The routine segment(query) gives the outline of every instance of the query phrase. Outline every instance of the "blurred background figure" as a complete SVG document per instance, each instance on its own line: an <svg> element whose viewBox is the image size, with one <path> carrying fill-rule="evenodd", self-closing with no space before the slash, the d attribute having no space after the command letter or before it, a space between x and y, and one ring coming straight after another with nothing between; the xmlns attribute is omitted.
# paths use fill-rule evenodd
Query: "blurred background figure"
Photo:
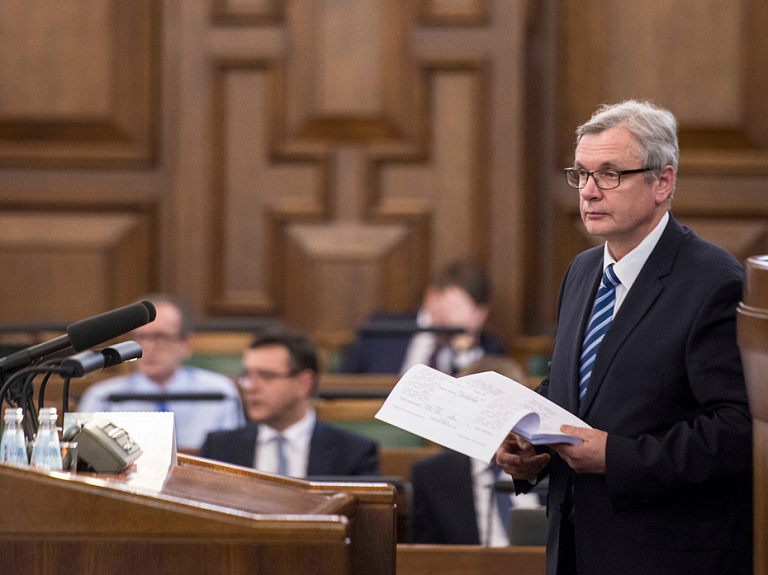
<svg viewBox="0 0 768 575"><path fill-rule="evenodd" d="M312 402L318 383L318 358L313 344L303 335L283 329L257 333L251 345L243 354L243 373L241 384L249 424L244 427L230 431L219 431L209 435L200 452L201 456L276 474L298 477L353 475L375 475L378 471L378 452L376 442L318 421Z"/></svg>
<svg viewBox="0 0 768 575"><path fill-rule="evenodd" d="M508 527L511 508L538 508L542 506L539 494L531 493L517 496L506 493L496 493L494 486L497 480L513 480L494 463L487 463L450 450L446 451L415 462L410 473L413 490L412 528L413 542L423 544L447 544L505 546L509 544ZM525 376L524 370L509 357L487 355L467 366L458 376L493 371L522 383Z"/></svg>
<svg viewBox="0 0 768 575"><path fill-rule="evenodd" d="M141 345L144 354L136 363L137 371L128 375L111 378L89 387L78 403L77 410L83 412L116 411L172 411L174 416L177 444L179 449L198 450L208 433L215 430L232 429L242 425L245 419L237 387L231 379L221 374L182 364L191 356L190 335L194 326L193 318L183 302L165 295L153 295L146 297L156 306L157 314L154 321L135 330L129 337ZM217 401L109 401L112 394L184 394L189 393L222 393L225 399Z"/></svg>
<svg viewBox="0 0 768 575"><path fill-rule="evenodd" d="M341 369L342 373L403 373L412 366L421 363L452 374L486 354L504 354L503 344L482 331L489 314L490 284L482 268L473 261L461 260L448 264L434 277L425 291L420 310L404 314L375 314L368 321L371 331L362 330L345 351ZM448 335L439 333L439 328L458 328L462 333ZM416 331L435 327L436 331ZM387 334L387 326L393 326L393 330Z"/></svg>

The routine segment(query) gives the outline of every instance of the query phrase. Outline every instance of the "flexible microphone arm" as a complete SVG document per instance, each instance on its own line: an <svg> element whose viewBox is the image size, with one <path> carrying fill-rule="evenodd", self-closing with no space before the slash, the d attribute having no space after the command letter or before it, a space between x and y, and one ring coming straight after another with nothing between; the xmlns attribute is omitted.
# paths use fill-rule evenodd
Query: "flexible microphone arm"
<svg viewBox="0 0 768 575"><path fill-rule="evenodd" d="M131 361L140 358L143 352L139 344L134 341L125 341L103 349L89 350L76 354L59 361L53 360L41 365L57 366L58 372L64 380L62 395L62 416L68 411L69 393L69 382L72 377L82 377L92 372L114 366L127 361ZM47 376L40 385L38 406L42 408L44 399L44 392L47 381Z"/></svg>

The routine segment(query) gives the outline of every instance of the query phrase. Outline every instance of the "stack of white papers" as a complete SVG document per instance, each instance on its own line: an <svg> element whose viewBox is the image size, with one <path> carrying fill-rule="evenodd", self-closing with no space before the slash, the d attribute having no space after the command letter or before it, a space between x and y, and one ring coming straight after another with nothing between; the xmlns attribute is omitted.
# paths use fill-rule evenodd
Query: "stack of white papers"
<svg viewBox="0 0 768 575"><path fill-rule="evenodd" d="M407 371L398 382L375 417L380 420L473 458L490 462L510 429L535 445L561 443L579 444L583 441L559 431L561 424L590 428L587 424L574 415L520 383L494 372L487 372L455 378L424 365L416 365Z"/></svg>

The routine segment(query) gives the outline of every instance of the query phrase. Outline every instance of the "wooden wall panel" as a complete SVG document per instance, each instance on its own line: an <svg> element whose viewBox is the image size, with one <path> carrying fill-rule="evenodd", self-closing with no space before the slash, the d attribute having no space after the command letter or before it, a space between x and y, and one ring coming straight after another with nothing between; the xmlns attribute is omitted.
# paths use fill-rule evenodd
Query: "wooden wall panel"
<svg viewBox="0 0 768 575"><path fill-rule="evenodd" d="M451 25L458 26L469 26L487 24L490 17L491 4L490 0L420 0L420 19L423 24L439 26Z"/></svg>
<svg viewBox="0 0 768 575"><path fill-rule="evenodd" d="M211 0L212 9L211 13L213 22L224 24L238 24L242 25L279 23L284 16L286 0Z"/></svg>
<svg viewBox="0 0 768 575"><path fill-rule="evenodd" d="M211 130L208 148L182 142L180 162L195 167L201 178L187 172L177 181L179 214L187 210L210 214L210 242L197 248L188 243L180 250L195 260L207 251L209 266L193 280L204 289L202 301L192 282L179 282L211 314L276 315L311 334L318 342L337 347L350 339L355 328L374 310L402 310L417 307L431 272L456 257L474 257L491 269L490 261L498 262L496 281L499 294L515 294L497 279L514 274L508 239L521 233L509 223L520 215L513 215L494 230L493 203L515 205L519 183L488 174L520 161L512 144L519 136L503 128L519 121L518 110L507 112L508 103L520 104L513 89L521 50L524 2L514 8L498 3L499 20L492 22L489 1L413 3L403 0L302 0L285 5L284 20L270 20L270 27L256 27L247 17L236 21L244 27L222 28L221 10L234 12L235 3L217 3L210 27L210 46L198 45L186 58L199 72L182 81L182 95L203 87L203 108L189 100L182 107L182 124ZM449 38L471 28L480 33L474 48L467 50ZM250 16L266 13L279 4L248 3ZM493 66L514 74L493 86L490 71ZM520 305L513 321L499 320L508 335L519 329ZM492 254L495 238L502 238L503 249ZM511 57L509 35L515 36ZM493 151L493 139L503 144ZM202 24L199 14L190 19ZM204 176L209 164L211 180ZM414 42L423 29L424 38Z"/></svg>
<svg viewBox="0 0 768 575"><path fill-rule="evenodd" d="M158 22L156 3L151 0L124 2L109 0L65 0L52 9L49 3L38 0L22 1L13 0L0 6L0 123L0 165L49 167L53 166L92 165L102 167L149 165L154 159L157 125L153 108L156 104L156 65L154 52Z"/></svg>
<svg viewBox="0 0 768 575"><path fill-rule="evenodd" d="M278 262L283 257L285 225L292 220L320 219L327 210L328 181L322 153L311 157L301 157L277 150L274 121L280 117L280 96L271 97L274 90L281 92L281 76L276 63L243 60L221 62L215 70L214 115L216 128L213 144L217 160L211 204L214 208L214 248L212 252L212 290L211 312L250 314L277 313L282 309L284 283Z"/></svg>
<svg viewBox="0 0 768 575"><path fill-rule="evenodd" d="M539 42L557 37L559 41L555 59L542 48L534 78L541 73L557 80L555 93L543 111L556 115L555 125L539 119L532 120L533 129L550 130L537 150L549 167L535 175L533 185L541 196L545 222L539 235L542 245L552 246L544 266L532 272L531 282L546 286L537 297L540 311L533 323L543 326L554 324L555 297L568 262L581 250L600 241L586 234L578 214L578 193L564 183L562 168L572 165L575 127L587 120L600 104L618 102L629 98L650 99L671 110L678 117L681 157L672 214L697 233L731 251L740 261L766 250L765 229L768 224L768 123L768 88L763 71L768 58L768 42L760 32L768 23L766 3L752 0L683 2L652 0L628 3L610 0L544 2L550 6L538 15L558 20L555 28L538 21ZM544 89L543 80L535 80L538 90Z"/></svg>
<svg viewBox="0 0 768 575"><path fill-rule="evenodd" d="M424 150L409 158L381 160L379 187L370 207L372 214L385 213L391 219L419 210L430 216L430 246L429 261L433 270L456 258L474 258L483 262L487 247L485 211L488 205L488 196L483 177L486 168L483 155L484 109L487 86L482 62L464 67L455 64L435 65L423 70L428 102L427 116L429 137Z"/></svg>
<svg viewBox="0 0 768 575"><path fill-rule="evenodd" d="M552 331L559 281L572 256L598 241L586 234L579 220L577 195L563 181L562 169L572 162L573 131L601 103L630 97L653 98L680 117L681 165L673 212L684 223L743 258L766 248L768 165L768 4L760 0L639 0L213 0L209 2L65 0L54 13L38 0L11 0L0 5L0 204L13 219L26 212L45 218L85 217L73 238L102 238L85 251L72 252L74 239L52 241L50 225L34 227L48 242L41 252L31 238L0 251L3 269L15 271L7 297L21 297L14 319L38 319L55 296L22 290L52 272L68 294L60 301L76 315L121 302L145 291L163 289L188 299L201 316L278 316L330 346L339 346L368 313L376 309L402 310L417 305L430 274L451 258L472 255L485 265L493 282L491 329L507 341ZM93 284L91 301L75 301L79 289L64 276L73 265ZM94 222L116 217L133 223L108 239Z"/></svg>
<svg viewBox="0 0 768 575"><path fill-rule="evenodd" d="M74 321L135 301L150 288L147 267L141 263L152 259L149 249L150 223L146 217L129 214L76 213L71 214L28 212L7 213L0 214L0 273L4 279L0 288L0 299L6 303L0 311L0 321L11 323L59 321Z"/></svg>
<svg viewBox="0 0 768 575"><path fill-rule="evenodd" d="M687 172L768 174L768 126L765 109L768 105L768 82L762 66L768 57L768 39L761 32L768 23L768 8L759 0L678 2L674 0L645 0L628 3L617 0L569 1L563 3L561 14L562 50L561 118L560 135L563 156L569 161L575 127L588 119L599 104L633 98L654 100L671 110L678 117L682 150L680 167Z"/></svg>

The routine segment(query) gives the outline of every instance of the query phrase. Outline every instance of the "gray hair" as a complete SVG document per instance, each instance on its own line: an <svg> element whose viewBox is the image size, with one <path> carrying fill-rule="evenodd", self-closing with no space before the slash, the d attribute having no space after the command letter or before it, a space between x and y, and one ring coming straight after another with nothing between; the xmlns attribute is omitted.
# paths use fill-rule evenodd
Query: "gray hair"
<svg viewBox="0 0 768 575"><path fill-rule="evenodd" d="M679 158L679 149L677 135L677 122L672 113L648 101L627 100L618 104L601 106L587 122L577 128L577 146L583 136L589 134L598 134L615 127L624 127L630 132L639 145L642 157L643 167L653 168L653 170L644 174L646 183L650 183L659 177L664 167L670 165L677 173Z"/></svg>

